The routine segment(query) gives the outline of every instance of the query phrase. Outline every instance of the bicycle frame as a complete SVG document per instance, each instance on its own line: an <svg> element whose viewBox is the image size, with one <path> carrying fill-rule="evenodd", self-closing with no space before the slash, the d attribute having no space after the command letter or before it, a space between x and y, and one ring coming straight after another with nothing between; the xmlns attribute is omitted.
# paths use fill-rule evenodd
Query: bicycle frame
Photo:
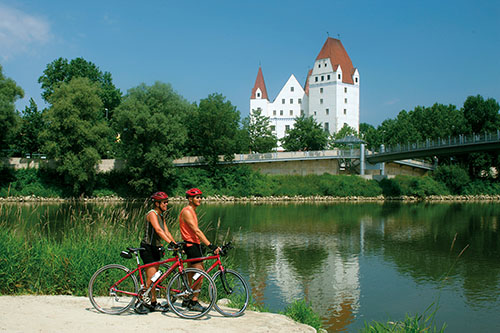
<svg viewBox="0 0 500 333"><path fill-rule="evenodd" d="M214 255L197 258L187 259L181 259L182 264L186 263L197 262L202 261L203 262L207 260L216 260L209 268L205 270L209 274L214 268L218 267L218 268L222 273L221 279L223 287L227 293L232 293L232 290L228 290L231 288L228 288L227 283L224 272L225 272L225 269L220 258L220 253ZM196 281L193 285L192 287L195 287L201 281Z"/></svg>
<svg viewBox="0 0 500 333"><path fill-rule="evenodd" d="M135 274L138 270L142 289L145 287L144 278L143 279L142 269L163 264L169 263L173 263L171 267L165 272L153 283L150 286L146 291L146 294L149 293L152 288L166 288L162 286L158 286L162 281L176 269L181 273L183 272L184 268L182 262L182 260L177 253L174 257L164 260L143 265L140 265L138 256L136 256L137 262L138 267L131 271L118 281L112 285L110 289L114 292L119 292L133 296L138 296L138 294L116 289L121 282L130 277L130 275Z"/></svg>

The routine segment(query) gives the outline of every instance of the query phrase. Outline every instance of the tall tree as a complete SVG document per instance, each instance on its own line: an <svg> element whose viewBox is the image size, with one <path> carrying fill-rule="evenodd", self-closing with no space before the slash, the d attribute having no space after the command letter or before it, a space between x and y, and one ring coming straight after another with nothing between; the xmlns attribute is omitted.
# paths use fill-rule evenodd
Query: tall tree
<svg viewBox="0 0 500 333"><path fill-rule="evenodd" d="M9 143L9 141L15 133L15 131L19 117L15 108L15 101L20 98L23 98L24 92L22 88L17 85L15 81L4 76L2 67L0 64L0 154L5 156Z"/></svg>
<svg viewBox="0 0 500 333"><path fill-rule="evenodd" d="M371 150L373 149L377 149L380 147L381 141L379 137L379 133L373 125L366 123L360 123L359 128L359 134L360 138L366 142L367 146L367 148Z"/></svg>
<svg viewBox="0 0 500 333"><path fill-rule="evenodd" d="M243 126L244 130L248 133L249 141L249 147L250 151L254 152L263 153L269 152L276 148L278 140L276 135L272 132L269 119L271 118L261 115L262 111L260 108L252 111L251 115L245 118L243 122Z"/></svg>
<svg viewBox="0 0 500 333"><path fill-rule="evenodd" d="M463 108L463 112L467 127L467 133L480 133L496 131L500 125L499 111L500 107L498 102L491 98L485 100L481 95L469 96L464 103ZM460 162L468 167L469 175L474 178L493 177L492 167L496 167L497 171L500 166L500 154L496 151L481 153L472 153L467 155L457 156L457 158Z"/></svg>
<svg viewBox="0 0 500 333"><path fill-rule="evenodd" d="M214 168L218 162L219 155L223 155L226 161L233 160L234 154L241 151L240 141L239 139L241 131L239 126L240 120L240 113L222 94L211 94L206 98L201 100L198 107L193 113L189 120L189 145L191 154L202 156L210 168Z"/></svg>
<svg viewBox="0 0 500 333"><path fill-rule="evenodd" d="M29 106L26 106L21 116L21 123L17 134L16 143L17 149L20 150L23 155L33 153L37 153L41 152L42 143L41 145L40 135L43 130L45 125L45 121L43 116L43 112L39 110L34 100L30 97Z"/></svg>
<svg viewBox="0 0 500 333"><path fill-rule="evenodd" d="M316 122L312 116L307 117L303 115L295 118L294 127L288 130L285 135L281 140L283 148L288 151L298 151L321 150L325 148L328 142L328 133L320 127L322 126Z"/></svg>
<svg viewBox="0 0 500 333"><path fill-rule="evenodd" d="M331 137L329 144L330 147L335 147L344 148L348 146L345 144L338 144L334 143L334 141L340 139L345 138L349 136L353 136L357 138L358 136L358 132L347 124L344 124L344 125L338 132L333 134ZM355 146L359 147L359 143Z"/></svg>
<svg viewBox="0 0 500 333"><path fill-rule="evenodd" d="M99 96L99 86L88 79L77 77L66 83L62 83L56 87L48 99L52 105L45 114L47 126L41 134L41 138L44 143L44 151L50 159L57 160L57 172L63 177L63 183L71 187L72 195L90 194L95 183L96 167L102 156L109 148L107 137L111 135L110 131L101 112L102 108L102 102Z"/></svg>
<svg viewBox="0 0 500 333"><path fill-rule="evenodd" d="M173 160L182 156L183 148L187 139L187 129L185 124L194 107L172 89L171 85L158 82L151 86L143 84L129 90L122 103L115 111L114 120L114 128L120 135L121 154L127 161L126 168L129 179L129 185L139 194L149 193L155 190L166 189L168 182L173 175Z"/></svg>
<svg viewBox="0 0 500 333"><path fill-rule="evenodd" d="M79 57L74 59L69 62L64 58L59 58L48 64L42 75L38 80L43 90L42 95L45 101L49 101L51 96L58 85L64 82L67 83L73 78L80 77L86 77L91 81L97 83L99 88L98 93L103 105L102 113L110 119L114 109L120 104L121 98L121 91L115 87L112 81L112 75L108 72L103 72L93 63Z"/></svg>
<svg viewBox="0 0 500 333"><path fill-rule="evenodd" d="M468 125L469 133L476 133L496 131L500 123L499 111L500 107L498 102L491 98L485 100L482 96L479 95L475 96L469 96L464 103L463 109L463 113Z"/></svg>

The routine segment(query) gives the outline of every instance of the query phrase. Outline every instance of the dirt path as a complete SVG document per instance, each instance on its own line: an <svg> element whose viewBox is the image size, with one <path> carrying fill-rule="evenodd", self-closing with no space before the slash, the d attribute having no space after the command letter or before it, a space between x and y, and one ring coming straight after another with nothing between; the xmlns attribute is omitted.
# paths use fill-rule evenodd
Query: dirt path
<svg viewBox="0 0 500 333"><path fill-rule="evenodd" d="M254 332L316 332L312 327L297 323L283 315L248 311L242 316L238 318L226 318L213 310L206 316L197 320L189 320L180 318L173 313L150 313L146 315L137 315L132 310L121 315L108 315L97 312L86 297L60 296L0 296L0 332L85 332L89 333L98 332L156 332L160 331L177 332L243 332L247 333Z"/></svg>

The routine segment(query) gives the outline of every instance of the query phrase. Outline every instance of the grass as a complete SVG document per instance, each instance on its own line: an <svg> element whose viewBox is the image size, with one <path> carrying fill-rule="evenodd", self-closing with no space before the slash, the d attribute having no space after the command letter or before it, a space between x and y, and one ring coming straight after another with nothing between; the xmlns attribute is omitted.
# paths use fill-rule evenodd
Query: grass
<svg viewBox="0 0 500 333"><path fill-rule="evenodd" d="M406 314L405 319L401 321L393 321L389 320L384 323L376 321L372 321L371 323L365 323L365 327L360 332L370 333L387 332L403 332L407 333L416 332L445 332L446 324L439 328L435 325L435 317L438 307L436 303L433 303L421 314L410 315Z"/></svg>
<svg viewBox="0 0 500 333"><path fill-rule="evenodd" d="M321 320L318 314L314 312L314 311L309 303L302 299L303 300L297 300L292 303L286 307L282 314L286 315L297 322L305 324L311 326L318 331L322 328Z"/></svg>

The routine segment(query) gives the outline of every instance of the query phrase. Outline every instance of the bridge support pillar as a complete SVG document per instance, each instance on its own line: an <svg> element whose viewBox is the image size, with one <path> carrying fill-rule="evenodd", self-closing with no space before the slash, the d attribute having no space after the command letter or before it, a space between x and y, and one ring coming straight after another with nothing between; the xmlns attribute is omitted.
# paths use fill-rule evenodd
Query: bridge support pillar
<svg viewBox="0 0 500 333"><path fill-rule="evenodd" d="M365 161L365 144L362 143L360 146L360 175L365 175L365 166L366 168Z"/></svg>
<svg viewBox="0 0 500 333"><path fill-rule="evenodd" d="M380 174L383 176L385 176L385 162L381 162L380 165ZM385 148L384 144L381 144L380 148L380 152L383 153L385 152Z"/></svg>

